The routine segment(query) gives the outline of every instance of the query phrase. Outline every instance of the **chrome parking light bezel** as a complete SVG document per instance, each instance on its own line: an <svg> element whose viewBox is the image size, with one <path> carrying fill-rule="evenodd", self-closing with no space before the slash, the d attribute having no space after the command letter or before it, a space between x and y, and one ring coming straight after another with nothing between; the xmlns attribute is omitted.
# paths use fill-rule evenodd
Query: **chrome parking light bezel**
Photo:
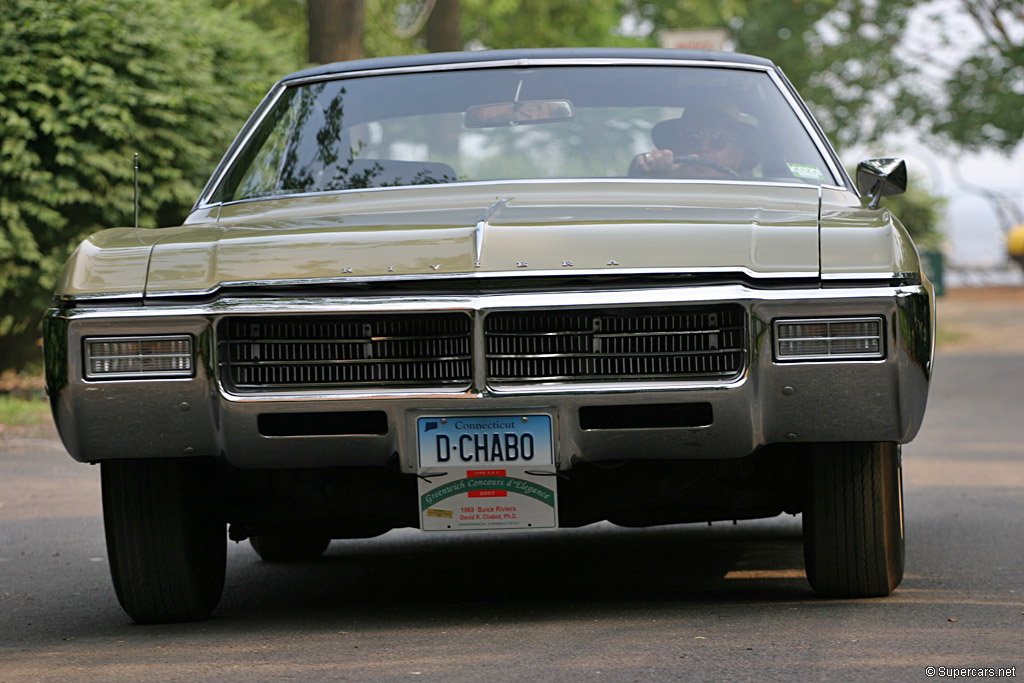
<svg viewBox="0 0 1024 683"><path fill-rule="evenodd" d="M152 379L193 377L195 373L195 344L192 335L182 334L180 335L152 335L90 336L82 339L83 377L90 381L100 381L118 379ZM108 343L133 343L136 342L142 343L151 342L186 342L188 351L182 353L162 354L143 354L140 348L140 353L132 355L111 356L110 358L187 358L187 369L163 369L156 371L141 370L129 372L95 372L91 370L91 361L97 358L90 353L91 344Z"/></svg>
<svg viewBox="0 0 1024 683"><path fill-rule="evenodd" d="M884 318L877 316L858 317L788 318L774 320L772 325L774 358L776 362L784 363L812 361L826 361L830 362L876 360L886 359L885 326ZM829 342L854 339L878 339L878 351L859 353L821 353L789 354L782 351L782 342L819 340ZM827 336L819 338L782 338L780 327L787 325L804 325L823 324L827 326L837 324L856 324L858 323L874 323L878 325L877 335L853 336Z"/></svg>

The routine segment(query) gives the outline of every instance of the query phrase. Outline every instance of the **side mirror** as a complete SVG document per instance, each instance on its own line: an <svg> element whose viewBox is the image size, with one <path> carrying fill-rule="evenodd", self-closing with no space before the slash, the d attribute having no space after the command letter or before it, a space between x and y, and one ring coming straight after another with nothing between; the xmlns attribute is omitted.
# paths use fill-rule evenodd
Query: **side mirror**
<svg viewBox="0 0 1024 683"><path fill-rule="evenodd" d="M907 183L907 169L904 159L886 158L864 160L858 164L856 178L859 191L864 195L870 198L869 208L877 209L882 197L901 194L906 191Z"/></svg>

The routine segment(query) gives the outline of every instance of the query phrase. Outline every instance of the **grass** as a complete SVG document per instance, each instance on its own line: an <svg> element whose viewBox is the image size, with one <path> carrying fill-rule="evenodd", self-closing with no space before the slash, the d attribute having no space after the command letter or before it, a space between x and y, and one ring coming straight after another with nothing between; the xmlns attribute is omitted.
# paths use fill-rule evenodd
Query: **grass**
<svg viewBox="0 0 1024 683"><path fill-rule="evenodd" d="M939 327L936 332L936 347L941 348L946 345L956 343L962 341L968 334L956 329L944 329Z"/></svg>
<svg viewBox="0 0 1024 683"><path fill-rule="evenodd" d="M22 426L44 424L51 420L49 404L44 398L23 398L10 395L0 395L0 425L11 426Z"/></svg>
<svg viewBox="0 0 1024 683"><path fill-rule="evenodd" d="M50 421L50 412L43 388L44 382L41 371L34 368L17 372L9 370L0 373L0 425L9 426L25 426L45 424Z"/></svg>

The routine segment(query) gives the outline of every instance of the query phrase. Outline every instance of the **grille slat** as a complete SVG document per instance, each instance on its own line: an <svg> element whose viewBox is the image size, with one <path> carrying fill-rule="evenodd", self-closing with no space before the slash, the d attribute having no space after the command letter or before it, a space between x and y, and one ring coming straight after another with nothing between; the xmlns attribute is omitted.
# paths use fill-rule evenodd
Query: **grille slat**
<svg viewBox="0 0 1024 683"><path fill-rule="evenodd" d="M487 372L490 384L506 384L539 381L595 381L685 379L723 379L737 376L742 371L744 354L743 311L739 306L721 306L716 308L660 309L648 308L586 311L553 314L542 312L503 312L490 314L485 321Z"/></svg>
<svg viewBox="0 0 1024 683"><path fill-rule="evenodd" d="M334 388L468 386L471 378L471 328L469 316L461 314L368 316L232 317L222 320L217 329L223 380L237 391L252 391L295 388Z"/></svg>

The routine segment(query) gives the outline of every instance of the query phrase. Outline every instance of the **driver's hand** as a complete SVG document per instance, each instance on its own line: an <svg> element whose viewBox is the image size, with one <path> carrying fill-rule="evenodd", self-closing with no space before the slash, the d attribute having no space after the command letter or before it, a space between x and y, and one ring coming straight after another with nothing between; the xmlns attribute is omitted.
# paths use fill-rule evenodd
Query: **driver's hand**
<svg viewBox="0 0 1024 683"><path fill-rule="evenodd" d="M635 162L636 169L643 173L665 173L670 171L675 167L673 151L668 149L656 149L652 151L642 154L636 157Z"/></svg>

